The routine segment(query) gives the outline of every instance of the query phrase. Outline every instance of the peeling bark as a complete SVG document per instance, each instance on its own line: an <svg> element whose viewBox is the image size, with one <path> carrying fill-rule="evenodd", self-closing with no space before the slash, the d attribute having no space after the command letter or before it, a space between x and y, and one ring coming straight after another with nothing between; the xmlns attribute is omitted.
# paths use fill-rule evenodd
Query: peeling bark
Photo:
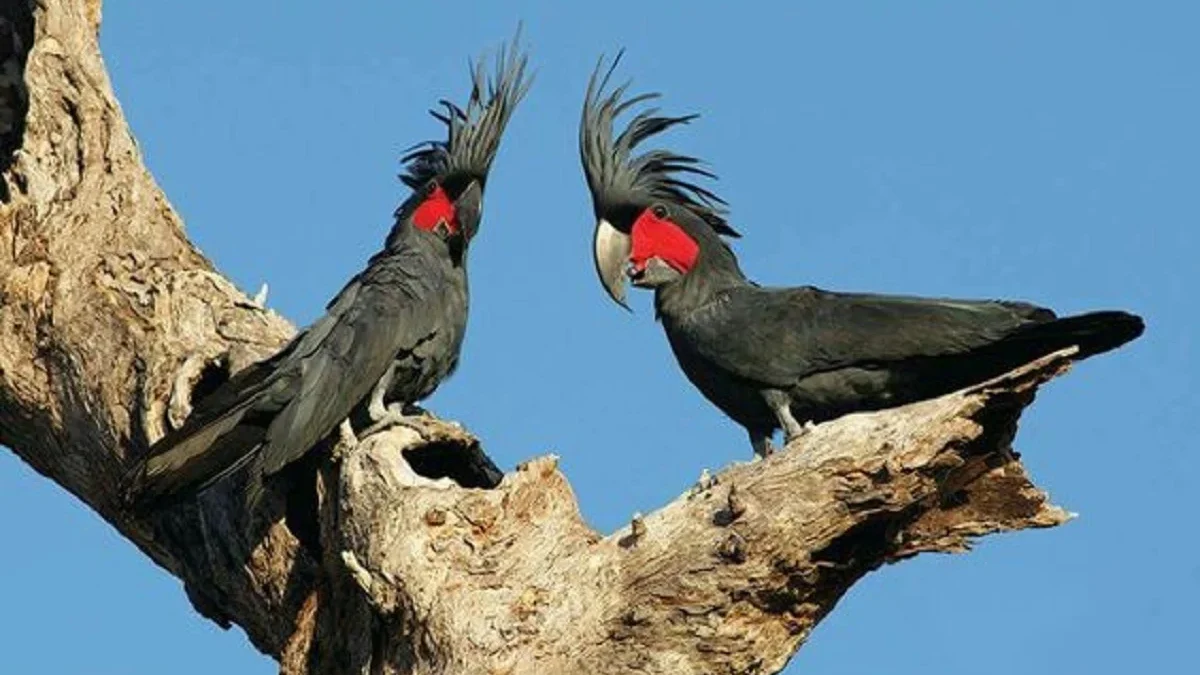
<svg viewBox="0 0 1200 675"><path fill-rule="evenodd" d="M605 537L585 525L569 484L551 456L528 461L492 490L469 489L414 473L415 453L480 453L478 440L456 425L431 420L419 429L396 428L362 439L339 435L271 488L258 513L243 513L234 478L192 502L140 520L120 507L119 480L150 443L187 416L189 402L240 368L273 352L294 332L285 320L247 300L187 240L181 222L143 165L104 71L97 43L99 0L0 1L0 199L0 442L95 510L182 582L196 610L224 626L240 625L258 648L280 661L282 673L772 673L780 670L846 590L866 573L920 552L965 552L973 538L1000 531L1059 525L1069 518L1032 485L1010 447L1018 418L1040 384L1067 369L1069 353L1053 355L980 387L890 411L848 417L818 426L782 453L710 476L667 506Z"/></svg>

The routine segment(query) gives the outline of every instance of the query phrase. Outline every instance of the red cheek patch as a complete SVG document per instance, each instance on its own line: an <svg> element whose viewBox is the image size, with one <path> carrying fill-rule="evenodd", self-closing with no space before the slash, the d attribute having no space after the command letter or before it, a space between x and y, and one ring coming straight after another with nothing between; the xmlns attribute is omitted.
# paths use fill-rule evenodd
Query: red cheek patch
<svg viewBox="0 0 1200 675"><path fill-rule="evenodd" d="M681 273L687 272L695 263L699 250L698 244L680 227L668 219L656 216L651 209L646 209L635 222L632 229L632 253L630 259L636 270L642 271L650 259L655 257L659 258Z"/></svg>
<svg viewBox="0 0 1200 675"><path fill-rule="evenodd" d="M432 193L426 199L413 213L411 219L413 226L426 231L433 231L439 223L444 222L450 233L455 233L459 230L454 205L440 185L435 187Z"/></svg>

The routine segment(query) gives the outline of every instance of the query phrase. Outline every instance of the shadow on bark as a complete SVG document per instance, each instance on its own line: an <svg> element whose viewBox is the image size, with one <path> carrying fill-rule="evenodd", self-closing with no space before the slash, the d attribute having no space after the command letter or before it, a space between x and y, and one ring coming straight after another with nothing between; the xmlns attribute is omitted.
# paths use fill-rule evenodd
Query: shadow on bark
<svg viewBox="0 0 1200 675"><path fill-rule="evenodd" d="M13 163L15 154L22 145L28 108L28 94L25 81L25 68L29 51L34 41L34 26L31 5L27 0L0 0L0 172L6 172ZM0 180L0 202L8 202L10 198L10 185Z"/></svg>

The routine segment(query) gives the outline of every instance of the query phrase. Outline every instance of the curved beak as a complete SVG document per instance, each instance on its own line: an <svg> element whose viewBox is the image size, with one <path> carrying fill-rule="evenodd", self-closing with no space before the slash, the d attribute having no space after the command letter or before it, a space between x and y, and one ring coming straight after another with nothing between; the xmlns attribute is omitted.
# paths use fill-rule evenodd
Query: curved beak
<svg viewBox="0 0 1200 675"><path fill-rule="evenodd" d="M477 233L482 215L483 189L479 182L473 180L455 202L455 213L462 228L464 237L469 241Z"/></svg>
<svg viewBox="0 0 1200 675"><path fill-rule="evenodd" d="M625 274L624 270L631 252L631 244L629 236L620 232L606 220L602 218L597 221L594 233L594 258L597 272L606 291L613 300L626 309L630 309L626 301Z"/></svg>

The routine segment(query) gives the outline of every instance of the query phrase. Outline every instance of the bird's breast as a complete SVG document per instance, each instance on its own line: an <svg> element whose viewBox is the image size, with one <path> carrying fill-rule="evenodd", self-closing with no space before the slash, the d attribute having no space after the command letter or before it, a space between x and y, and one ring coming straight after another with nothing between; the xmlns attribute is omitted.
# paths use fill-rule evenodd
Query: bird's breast
<svg viewBox="0 0 1200 675"><path fill-rule="evenodd" d="M691 338L685 330L666 328L668 340L679 364L688 380L712 403L733 420L748 428L775 428L775 419L762 397L760 390L751 383L728 373L702 355L692 345Z"/></svg>

